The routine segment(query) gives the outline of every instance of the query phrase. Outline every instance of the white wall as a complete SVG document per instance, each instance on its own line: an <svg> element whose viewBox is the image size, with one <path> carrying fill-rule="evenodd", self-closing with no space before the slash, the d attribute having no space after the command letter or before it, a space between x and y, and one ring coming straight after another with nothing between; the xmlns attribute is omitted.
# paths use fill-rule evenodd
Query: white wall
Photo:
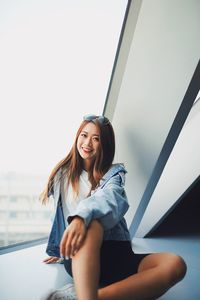
<svg viewBox="0 0 200 300"><path fill-rule="evenodd" d="M113 114L113 124L116 134L116 161L124 162L128 171L126 184L129 201L131 208L126 216L129 225L130 224L142 197L148 183L153 174L154 168L172 124L183 99L199 59L200 47L200 32L199 34L200 22L199 14L200 8L200 2L194 0L190 1L184 0L153 0L151 1L132 1L130 11L134 12L134 6L140 2L141 6L138 11L138 15L133 16L131 28L131 21L127 22L127 30L128 34L132 30L133 36L122 80L118 83L119 91L116 106L110 107L108 98L107 110L104 111L106 115L111 116L111 109ZM111 87L110 98L114 92ZM122 41L121 49L126 46ZM118 71L117 66L115 71L116 75Z"/></svg>
<svg viewBox="0 0 200 300"><path fill-rule="evenodd" d="M188 117L187 121L180 134L178 139L156 188L151 198L151 200L136 233L137 238L145 236L170 209L200 174L200 140L199 136L200 120L200 101L197 101L193 107Z"/></svg>

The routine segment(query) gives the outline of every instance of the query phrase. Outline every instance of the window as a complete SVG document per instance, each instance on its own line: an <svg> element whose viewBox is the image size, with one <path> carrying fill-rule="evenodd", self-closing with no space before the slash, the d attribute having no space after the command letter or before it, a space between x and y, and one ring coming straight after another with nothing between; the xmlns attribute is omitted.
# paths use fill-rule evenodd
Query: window
<svg viewBox="0 0 200 300"><path fill-rule="evenodd" d="M45 207L39 203L38 196L43 189L51 170L58 161L65 157L72 145L75 133L83 115L88 113L101 114L103 109L121 29L127 3L123 0L97 1L90 0L80 1L59 1L55 0L25 1L20 0L13 2L2 0L0 4L0 77L1 87L0 92L1 110L0 127L1 145L0 168L0 245L5 246L9 244L39 238L48 235L52 211L52 204Z"/></svg>
<svg viewBox="0 0 200 300"><path fill-rule="evenodd" d="M195 104L198 100L199 102L200 96L200 91L199 91L194 102Z"/></svg>

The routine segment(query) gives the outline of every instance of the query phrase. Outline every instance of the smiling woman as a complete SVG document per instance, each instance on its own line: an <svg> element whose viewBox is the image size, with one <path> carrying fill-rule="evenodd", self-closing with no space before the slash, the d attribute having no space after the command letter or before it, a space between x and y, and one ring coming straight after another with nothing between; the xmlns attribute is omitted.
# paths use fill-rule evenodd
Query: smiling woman
<svg viewBox="0 0 200 300"><path fill-rule="evenodd" d="M186 266L182 258L172 253L142 254L137 254L132 250L131 239L124 215L129 207L124 187L126 168L120 163L113 164L115 149L115 139L112 124L103 116L94 116L90 118L84 118L78 129L74 143L68 155L55 166L51 173L46 187L41 196L42 203L46 203L50 196L54 198L55 208L55 213L52 227L49 237L46 251L49 256L43 260L46 264L58 262L63 259L66 271L74 278L74 284L69 284L51 293L46 299L51 300L86 300L107 299L111 300L124 299L154 299L161 295L185 276Z"/></svg>
<svg viewBox="0 0 200 300"><path fill-rule="evenodd" d="M47 179L51 166L64 156L65 151L70 149L71 141L78 123L83 114L89 110L99 114L103 111L104 104L127 3L125 0L97 1L88 0L84 1L50 1L46 0L34 1L11 1L1 0L0 5L0 75L1 87L0 92L1 110L0 127L1 145L0 168L0 247L6 245L46 236L49 230L52 207L43 207L41 212L38 196ZM27 218L21 218L22 212L27 214ZM113 15L113 7L115 7L115 12ZM14 204L13 198L17 199Z"/></svg>

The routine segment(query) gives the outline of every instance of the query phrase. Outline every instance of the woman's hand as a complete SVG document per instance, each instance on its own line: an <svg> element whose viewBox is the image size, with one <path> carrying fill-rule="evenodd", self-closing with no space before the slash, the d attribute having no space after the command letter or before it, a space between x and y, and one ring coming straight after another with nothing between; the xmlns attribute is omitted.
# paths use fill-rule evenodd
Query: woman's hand
<svg viewBox="0 0 200 300"><path fill-rule="evenodd" d="M60 259L59 257L50 256L46 258L43 260L44 263L49 264L58 262Z"/></svg>
<svg viewBox="0 0 200 300"><path fill-rule="evenodd" d="M60 245L60 250L61 256L65 257L65 258L74 256L78 251L82 245L84 240L85 239L87 230L83 219L80 217L74 217L70 224L64 232Z"/></svg>

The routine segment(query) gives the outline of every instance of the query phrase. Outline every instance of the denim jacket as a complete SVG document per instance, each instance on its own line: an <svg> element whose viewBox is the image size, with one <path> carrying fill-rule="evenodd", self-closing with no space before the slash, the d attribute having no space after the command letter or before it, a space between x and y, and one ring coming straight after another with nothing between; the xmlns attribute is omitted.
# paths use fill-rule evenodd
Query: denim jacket
<svg viewBox="0 0 200 300"><path fill-rule="evenodd" d="M60 257L59 245L64 231L75 215L76 216L80 216L84 221L87 228L93 219L98 219L100 222L104 230L104 240L116 240L123 241L130 240L130 236L124 216L129 207L124 187L126 170L122 164L114 164L102 178L99 185L91 195L80 201L75 212L70 215L65 205L65 212L63 208L61 193L62 190L61 169L56 175L54 182L53 196L56 209L53 223L48 242L46 251L48 255Z"/></svg>

